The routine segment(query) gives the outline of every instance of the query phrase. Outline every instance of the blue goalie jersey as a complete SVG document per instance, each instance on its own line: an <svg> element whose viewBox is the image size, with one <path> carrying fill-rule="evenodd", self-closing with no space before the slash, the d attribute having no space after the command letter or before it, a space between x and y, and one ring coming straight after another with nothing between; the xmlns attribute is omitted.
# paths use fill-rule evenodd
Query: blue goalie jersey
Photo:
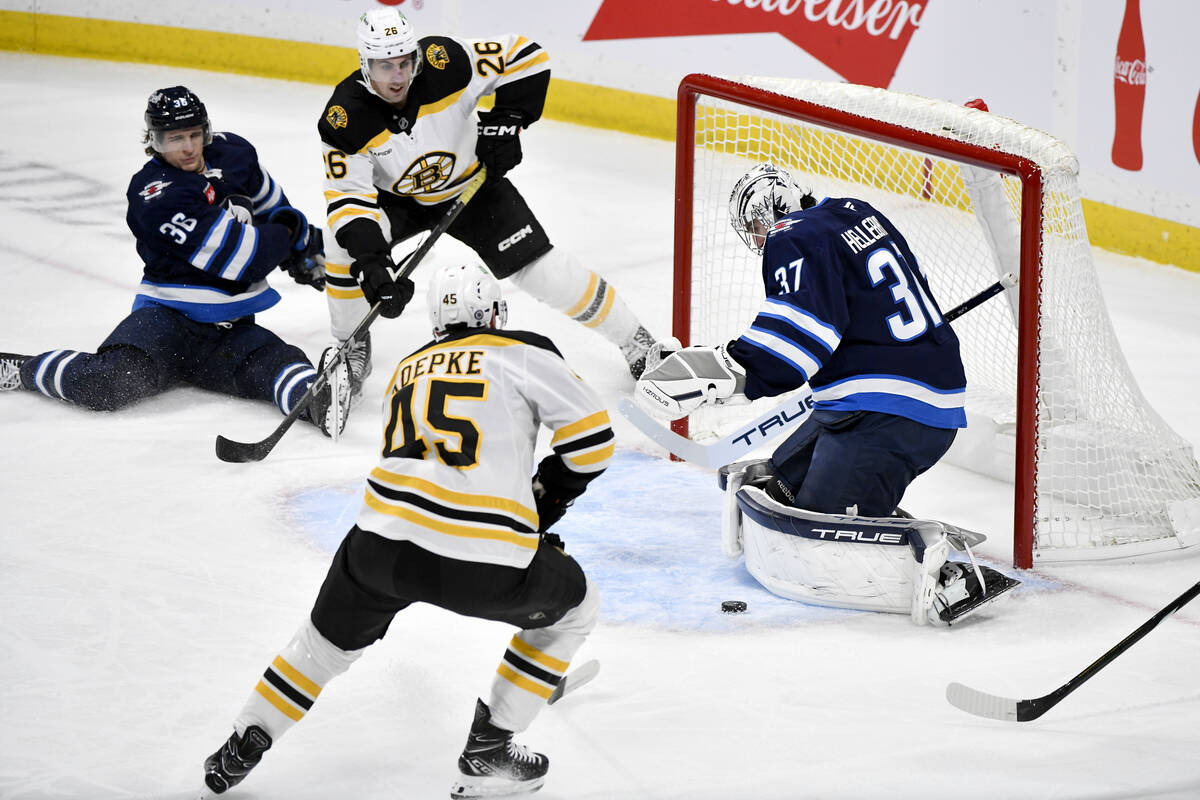
<svg viewBox="0 0 1200 800"><path fill-rule="evenodd" d="M809 382L817 408L842 411L867 410L903 416L935 428L965 428L964 398L966 381L955 333L943 318L921 268L902 235L886 217L866 202L850 198L827 198L814 207L782 217L767 234L762 265L767 298L748 331L733 343L730 352L747 370L746 395L751 399L783 393Z"/></svg>
<svg viewBox="0 0 1200 800"><path fill-rule="evenodd" d="M144 263L144 276L133 306L134 310L149 304L167 305L200 322L220 322L251 315L274 305L281 297L264 279L290 251L290 234L285 226L266 222L272 211L289 204L280 187L259 164L256 150L248 141L232 133L216 133L204 150L204 172L188 172L176 168L155 156L131 179L127 193L127 223L137 242L137 253ZM242 224L221 203L229 195L244 195L253 202L253 224Z"/></svg>

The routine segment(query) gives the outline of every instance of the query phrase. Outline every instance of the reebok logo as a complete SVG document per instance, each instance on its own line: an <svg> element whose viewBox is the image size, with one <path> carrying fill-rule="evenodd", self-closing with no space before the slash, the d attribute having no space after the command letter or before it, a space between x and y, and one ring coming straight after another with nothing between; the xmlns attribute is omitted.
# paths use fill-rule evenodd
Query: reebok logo
<svg viewBox="0 0 1200 800"><path fill-rule="evenodd" d="M498 251L503 252L519 242L527 236L533 233L531 225L526 225L515 233L503 240L498 245Z"/></svg>

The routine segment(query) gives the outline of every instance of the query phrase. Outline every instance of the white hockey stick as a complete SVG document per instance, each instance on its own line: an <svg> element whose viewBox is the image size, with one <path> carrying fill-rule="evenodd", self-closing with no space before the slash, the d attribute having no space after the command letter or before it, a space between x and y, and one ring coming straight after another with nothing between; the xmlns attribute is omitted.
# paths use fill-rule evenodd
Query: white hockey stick
<svg viewBox="0 0 1200 800"><path fill-rule="evenodd" d="M553 705L567 695L572 693L596 677L601 666L597 660L589 660L563 676L557 687L548 699L547 704Z"/></svg>
<svg viewBox="0 0 1200 800"><path fill-rule="evenodd" d="M680 436L627 398L622 398L617 405L620 412L644 434L674 455L686 461L715 469L734 462L792 429L807 416L813 406L813 393L807 384L788 399L751 422L738 427L730 434L714 442L702 443ZM944 314L943 318L949 322L973 309L992 297L1017 284L1017 278L1011 273L1006 273L999 280Z"/></svg>
<svg viewBox="0 0 1200 800"><path fill-rule="evenodd" d="M1037 719L1148 633L1169 615L1177 611L1200 594L1200 581L1153 616L1076 676L1050 693L1037 698L1017 700L989 694L955 682L948 685L946 691L946 699L957 708L975 715L997 720L1023 722Z"/></svg>

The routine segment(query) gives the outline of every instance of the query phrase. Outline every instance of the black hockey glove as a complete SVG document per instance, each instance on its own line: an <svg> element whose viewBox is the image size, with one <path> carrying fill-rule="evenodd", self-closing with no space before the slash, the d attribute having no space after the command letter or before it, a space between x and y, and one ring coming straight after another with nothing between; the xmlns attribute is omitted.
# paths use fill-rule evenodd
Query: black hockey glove
<svg viewBox="0 0 1200 800"><path fill-rule="evenodd" d="M299 210L286 206L281 206L273 211L268 218L269 222L282 225L288 229L291 239L291 250L279 264L280 269L287 272L298 284L311 286L318 291L323 291L325 284L325 261L323 241L323 233L319 227L308 224L305 216Z"/></svg>
<svg viewBox="0 0 1200 800"><path fill-rule="evenodd" d="M558 454L545 457L539 464L537 472L532 479L532 489L539 518L539 532L545 532L563 517L576 498L583 494L589 481L601 473L585 474L576 473L568 469Z"/></svg>
<svg viewBox="0 0 1200 800"><path fill-rule="evenodd" d="M391 260L386 256L375 252L361 256L350 267L351 274L361 286L365 299L373 306L379 304L381 315L388 318L397 318L414 295L415 288L413 282L406 277L397 278L393 277Z"/></svg>
<svg viewBox="0 0 1200 800"><path fill-rule="evenodd" d="M221 206L232 213L236 220L244 224L253 224L253 206L252 201L248 197L241 195L229 195L222 201Z"/></svg>
<svg viewBox="0 0 1200 800"><path fill-rule="evenodd" d="M478 159L487 168L489 180L497 179L519 164L523 158L519 136L525 117L519 112L509 109L494 109L479 112L478 133L476 152Z"/></svg>

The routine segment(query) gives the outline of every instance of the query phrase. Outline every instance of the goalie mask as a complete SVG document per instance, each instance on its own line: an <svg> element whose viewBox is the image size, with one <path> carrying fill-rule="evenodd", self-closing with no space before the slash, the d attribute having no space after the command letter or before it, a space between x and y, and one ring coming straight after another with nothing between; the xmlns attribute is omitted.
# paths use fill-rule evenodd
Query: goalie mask
<svg viewBox="0 0 1200 800"><path fill-rule="evenodd" d="M381 96L372 84L373 80L382 84L396 78L390 71L395 70L395 63L388 60L404 56L412 56L411 74L407 77L410 82L419 72L422 64L419 43L413 28L401 12L394 8L376 8L361 15L357 30L357 39L361 73L369 91L376 95Z"/></svg>
<svg viewBox="0 0 1200 800"><path fill-rule="evenodd" d="M179 147L178 135L172 136L172 132L195 128L201 128L203 145L207 146L212 140L211 126L205 106L193 92L182 85L156 90L148 99L144 117L146 129L144 140L148 155L162 154Z"/></svg>
<svg viewBox="0 0 1200 800"><path fill-rule="evenodd" d="M454 265L441 268L435 273L428 287L427 302L435 339L442 339L454 329L475 328L504 328L507 321L507 303L503 300L500 284L492 274L482 265Z"/></svg>
<svg viewBox="0 0 1200 800"><path fill-rule="evenodd" d="M729 200L729 210L731 226L747 246L756 253L762 253L767 231L783 216L815 205L815 199L809 191L797 186L789 173L769 163L762 163L743 176L734 187Z"/></svg>

